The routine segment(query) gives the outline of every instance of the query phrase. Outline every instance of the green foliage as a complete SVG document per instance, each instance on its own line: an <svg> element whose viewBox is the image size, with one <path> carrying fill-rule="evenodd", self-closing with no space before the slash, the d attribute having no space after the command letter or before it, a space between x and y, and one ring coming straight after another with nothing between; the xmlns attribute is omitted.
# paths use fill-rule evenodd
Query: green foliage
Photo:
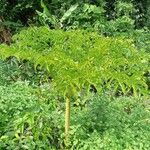
<svg viewBox="0 0 150 150"><path fill-rule="evenodd" d="M128 16L132 15L135 11L135 9L132 3L127 2L117 1L116 7L117 17L122 16L123 15Z"/></svg>
<svg viewBox="0 0 150 150"><path fill-rule="evenodd" d="M60 27L59 23L61 23L62 21L60 18L63 18L63 25L64 28L77 27L84 27L96 28L96 30L98 26L101 31L107 30L107 26L108 22L105 21L109 18L112 22L117 15L117 17L121 15L128 16L130 15L133 20L134 20L136 28L140 28L144 26L149 26L149 4L148 0L146 1L142 0L136 1L135 0L131 1L118 0L114 1L108 0L66 0L50 0L52 1L44 0L29 0L27 1L23 0L21 1L17 0L13 1L9 0L1 0L0 7L0 11L1 17L4 17L5 22L3 23L7 26L14 29L22 27L22 25L37 24L49 24L52 27ZM75 6L78 5L78 8ZM43 8L43 13L42 11Z"/></svg>
<svg viewBox="0 0 150 150"><path fill-rule="evenodd" d="M146 3L146 24L150 29L150 16L149 18L150 14L150 2L147 0Z"/></svg>
<svg viewBox="0 0 150 150"><path fill-rule="evenodd" d="M56 24L56 20L57 20L57 26L54 27L58 27L58 22L61 22L61 27L66 28L93 28L97 30L97 29L103 33L113 32L107 27L114 26L111 28L115 28L118 32L120 30L127 31L134 28L140 28L147 24L146 23L145 19L149 11L148 7L149 3L138 1L140 2L132 1L122 1L118 0L114 2L114 1L105 0L97 1L99 0L75 1L63 1L60 0L56 1L52 1L50 5L47 1L42 1L41 5L43 9L43 13L38 13L40 20L40 22L48 24L51 26L51 24ZM59 21L59 19L57 19L62 17L64 13L69 14L67 18L65 18L64 22ZM67 13L68 11L66 10L74 10L69 12L71 12L72 13ZM143 10L147 8L147 11ZM44 13L45 11L49 13ZM147 17L147 21L148 19L150 17ZM124 24L122 25L120 27L120 24ZM78 8L75 6L78 5ZM113 23L111 22L115 22L115 24ZM147 3L148 5L146 8ZM115 32L115 30L112 31ZM71 9L74 8L76 9ZM109 21L106 20L108 19ZM109 24L111 25L106 25Z"/></svg>
<svg viewBox="0 0 150 150"><path fill-rule="evenodd" d="M72 28L92 28L97 29L101 26L102 27L104 23L104 10L102 6L104 5L104 3L101 7L99 6L93 5L86 3L80 4L76 3L76 4L69 6L71 7L67 9L69 10L63 10L61 15L59 17L57 14L53 15L51 11L47 8L46 4L42 1L41 0L41 5L43 9L43 13L42 13L38 11L37 12L39 16L39 21L40 21L42 25L48 25L51 27L58 28L62 28L62 27L67 29ZM61 13L61 10L60 11Z"/></svg>
<svg viewBox="0 0 150 150"><path fill-rule="evenodd" d="M88 4L84 3L86 4L81 4L75 12L73 12L71 16L66 20L65 24L65 28L86 28L84 29L89 28L93 28L98 30L98 29L102 30L104 27L104 23L106 22L104 17L104 13L105 11L102 6L90 5L92 4Z"/></svg>
<svg viewBox="0 0 150 150"><path fill-rule="evenodd" d="M44 3L43 0L41 0L41 6L43 9L43 13L42 13L38 11L37 12L39 16L39 22L40 20L41 24L46 25L47 24L51 24L55 26L56 28L58 21L57 23L57 18L53 15L51 14L47 7Z"/></svg>
<svg viewBox="0 0 150 150"><path fill-rule="evenodd" d="M6 64L4 64L1 60L0 62L0 85L4 85L7 79L7 73L6 75L7 70L6 72L7 69Z"/></svg>
<svg viewBox="0 0 150 150"><path fill-rule="evenodd" d="M12 0L1 0L0 5L0 11L1 17L5 20L1 24L8 27L12 29L12 31L16 31L25 25L30 24L28 23L33 23L36 17L35 14L35 9L40 9L40 1L38 0L27 0L29 1L24 0L20 1L21 0L10 1Z"/></svg>
<svg viewBox="0 0 150 150"><path fill-rule="evenodd" d="M13 38L13 42L10 46L4 45L0 46L1 57L4 59L11 56L14 56L19 59L24 60L28 60L34 63L35 68L39 65L47 70L52 78L53 82L53 86L58 90L61 95L68 94L74 96L84 88L89 92L90 85L94 85L97 89L97 90L101 91L103 86L109 89L113 88L114 90L122 92L126 94L132 90L135 95L139 94L146 94L147 85L145 81L144 74L149 71L149 55L143 52L138 52L132 42L132 41L121 38L111 38L99 36L97 33L85 31L84 30L70 31L66 32L61 30L51 30L45 27L39 28L29 28L28 30L24 30L17 34Z"/></svg>
<svg viewBox="0 0 150 150"><path fill-rule="evenodd" d="M33 64L29 62L25 62L25 61L20 62L15 58L9 58L9 59L3 62L4 61L0 61L0 85L8 85L15 82L19 81L23 81L28 82L28 84L34 87L37 87L50 82L50 80L49 76L45 70L41 70L39 69L35 70Z"/></svg>
<svg viewBox="0 0 150 150"><path fill-rule="evenodd" d="M62 110L60 110L56 101L50 92L45 92L49 90L45 88L42 89L42 95L37 90L33 89L26 84L20 82L12 85L7 86L0 86L0 94L1 92L0 101L0 149L7 149L11 150L18 149L26 149L30 150L41 149L60 149L60 146L63 140L60 141L63 130L61 124L62 126Z"/></svg>
<svg viewBox="0 0 150 150"><path fill-rule="evenodd" d="M19 149L36 150L44 149L48 150L65 149L77 149L81 150L96 149L104 150L113 149L138 150L149 149L150 145L150 107L148 98L150 90L150 32L148 29L150 22L149 16L150 8L149 0L114 0L50 0L31 0L27 1L23 0L1 0L0 5L0 41L8 42L10 45L0 44L0 59L5 60L0 62L0 149L18 150ZM64 135L64 123L69 124L70 107L68 102L66 107L66 118L63 117L65 112L63 97L71 102L71 130L65 126L66 133ZM51 29L47 27L31 27L18 33L12 37L12 43L10 31L17 31L22 27L30 24L43 25L48 25ZM64 141L69 130L69 141ZM136 97L119 97L123 95L129 96L134 95ZM95 30L104 35L105 37L95 32ZM104 94L98 95L103 92L109 95ZM143 96L138 99L137 96ZM119 98L113 97L118 95Z"/></svg>
<svg viewBox="0 0 150 150"><path fill-rule="evenodd" d="M116 32L130 32L134 30L134 28L138 26L137 24L138 24L136 19L140 17L141 16L137 16L139 12L139 11L134 4L135 3L128 2L118 1L114 4L114 8L113 17L108 16L109 13L107 9L105 1L100 1L97 5L93 5L93 3L81 3L77 2L73 5L67 3L58 10L60 11L52 11L52 8L48 5L42 1L41 2L41 7L43 8L43 12L42 13L38 11L37 12L39 16L39 20L42 25L48 25L52 28L63 28L68 30L69 29L81 28L93 30L97 30L103 34L108 35L115 35Z"/></svg>
<svg viewBox="0 0 150 150"><path fill-rule="evenodd" d="M150 114L148 101L142 103L142 99L136 99L129 97L130 98L123 97L116 99L112 99L105 95L95 96L90 101L85 108L81 110L79 109L74 109L72 116L72 142L70 143L71 149L77 149L81 150L96 149L104 150L113 149L134 149L145 150L150 147L150 124L149 120Z"/></svg>
<svg viewBox="0 0 150 150"><path fill-rule="evenodd" d="M150 31L146 28L144 28L140 30L134 30L127 32L123 32L125 33L121 32L121 33L119 32L114 33L114 36L120 36L118 37L122 36L126 38L133 39L134 43L139 50L142 51L150 52L150 39L149 34L150 36Z"/></svg>
<svg viewBox="0 0 150 150"><path fill-rule="evenodd" d="M134 27L134 20L127 16L124 16L120 17L114 20L109 21L108 24L107 26L106 24L106 28L108 28L102 32L104 32L108 35L115 35L116 32L121 32L119 33L125 32L129 32L133 31Z"/></svg>
<svg viewBox="0 0 150 150"><path fill-rule="evenodd" d="M137 99L130 97L129 98L121 97L117 99L115 98L112 99L105 95L96 95L89 98L84 107L72 107L71 132L70 131L71 140L69 145L69 149L81 149L85 150L94 148L95 149L105 150L110 149L140 149L138 150L147 149L150 147L150 124L149 119L150 115L149 108L149 102L141 99ZM18 149L25 149L29 150L44 149L50 150L65 149L63 142L63 116L64 112L63 103L58 101L55 96L55 93L49 92L49 88L43 87L41 89L41 93L39 93L37 89L33 89L27 84L19 82L12 85L6 86L0 86L0 94L1 92L0 101L0 149L7 149L11 150Z"/></svg>
<svg viewBox="0 0 150 150"><path fill-rule="evenodd" d="M113 18L107 22L105 23L105 27L103 32L108 35L114 35L118 32L122 33L125 32L130 32L134 30L135 26L135 20L133 16L133 15L136 11L133 4L128 2L117 1L114 9L115 9L115 13L114 18Z"/></svg>
<svg viewBox="0 0 150 150"><path fill-rule="evenodd" d="M79 4L72 5L63 15L63 17L62 15L60 19L59 20L58 16L52 15L50 11L49 11L47 7L42 0L41 1L41 7L43 8L43 12L42 13L38 11L37 12L39 16L39 21L40 21L42 25L46 25L53 26L55 28L61 27L63 22L71 15L72 15L73 12L77 9L78 5Z"/></svg>

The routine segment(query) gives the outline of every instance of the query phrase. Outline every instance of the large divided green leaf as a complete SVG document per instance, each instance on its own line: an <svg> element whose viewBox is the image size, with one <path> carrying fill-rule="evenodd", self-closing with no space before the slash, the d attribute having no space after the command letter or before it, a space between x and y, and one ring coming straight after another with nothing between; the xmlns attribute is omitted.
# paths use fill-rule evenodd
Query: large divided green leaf
<svg viewBox="0 0 150 150"><path fill-rule="evenodd" d="M101 36L94 32L90 32L83 30L70 31L56 30L51 30L46 27L42 27L38 28L34 27L27 30L24 30L14 36L13 37L13 42L10 46L4 45L0 45L0 56L4 59L11 56L14 56L21 60L25 59L31 61L35 64L35 68L39 65L44 68L48 71L53 80L53 84L62 96L67 93L74 96L78 94L82 89L87 89L87 92L90 88L90 85L94 85L100 92L102 88L114 89L117 91L123 92L125 94L133 92L136 96L138 93L142 94L146 94L148 87L146 80L145 74L149 72L150 68L149 64L150 56L146 53L137 51L137 50L132 41L133 40L127 40L123 38L110 38Z"/></svg>

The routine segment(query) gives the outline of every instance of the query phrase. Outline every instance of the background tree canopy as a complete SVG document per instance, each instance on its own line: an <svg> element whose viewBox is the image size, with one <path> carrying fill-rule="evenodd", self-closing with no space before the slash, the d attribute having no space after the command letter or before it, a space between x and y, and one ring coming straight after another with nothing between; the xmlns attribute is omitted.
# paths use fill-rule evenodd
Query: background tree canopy
<svg viewBox="0 0 150 150"><path fill-rule="evenodd" d="M75 10L74 15L75 19L76 17L78 18L79 17L78 12L87 11L82 9L82 8L86 3L86 7L91 6L93 10L90 10L88 12L90 15L93 12L97 11L97 16L100 12L102 13L105 20L114 20L117 16L119 11L120 15L125 15L127 14L123 14L128 11L130 12L130 17L136 22L134 23L136 28L141 28L144 26L150 27L149 12L150 14L150 4L149 0L141 0L137 1L135 0L64 0L43 0L42 3L44 3L48 9L51 15L53 15L58 18L62 17L62 16L71 6L75 4L79 4L79 8ZM17 0L1 0L0 5L0 10L1 18L3 17L4 21L4 25L12 27L17 27L20 25L29 25L38 21L38 15L36 11L42 11L43 9L43 5L42 5L40 0L28 0L30 1L22 0L23 1ZM89 16L85 16L81 18L86 20ZM95 8L94 6L98 7L100 9L99 10ZM119 8L118 10L116 6L119 4ZM72 15L69 16L72 17Z"/></svg>

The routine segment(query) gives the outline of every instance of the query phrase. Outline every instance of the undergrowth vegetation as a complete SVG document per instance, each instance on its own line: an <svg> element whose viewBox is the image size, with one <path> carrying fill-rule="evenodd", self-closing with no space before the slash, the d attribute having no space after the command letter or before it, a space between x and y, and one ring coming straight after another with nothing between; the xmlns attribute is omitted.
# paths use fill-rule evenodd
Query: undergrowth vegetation
<svg viewBox="0 0 150 150"><path fill-rule="evenodd" d="M126 97L116 98L111 98L106 94L102 94L100 95L92 95L88 98L84 107L78 107L73 104L72 108L71 127L69 149L79 149L83 150L92 149L101 149L105 150L110 149L132 149L147 150L150 146L150 131L149 120L150 116L149 109L150 108L149 101L139 98ZM43 88L43 92L39 96L37 89L34 89L26 83L18 82L10 86L0 86L0 91L1 93L0 100L1 98L0 105L1 118L0 123L0 149L7 149L11 150L18 149L26 149L30 150L39 149L64 149L64 144L63 139L64 135L63 131L64 117L63 118L64 108L63 103L61 103L56 99L55 99L54 95L49 93L49 89Z"/></svg>

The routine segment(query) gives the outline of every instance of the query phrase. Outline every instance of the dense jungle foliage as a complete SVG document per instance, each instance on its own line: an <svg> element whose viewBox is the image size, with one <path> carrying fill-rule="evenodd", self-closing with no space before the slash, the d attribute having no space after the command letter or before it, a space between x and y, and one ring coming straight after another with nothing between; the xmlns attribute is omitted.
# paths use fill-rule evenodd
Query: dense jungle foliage
<svg viewBox="0 0 150 150"><path fill-rule="evenodd" d="M150 146L150 0L62 0L0 0L0 150L104 150L149 150Z"/></svg>

